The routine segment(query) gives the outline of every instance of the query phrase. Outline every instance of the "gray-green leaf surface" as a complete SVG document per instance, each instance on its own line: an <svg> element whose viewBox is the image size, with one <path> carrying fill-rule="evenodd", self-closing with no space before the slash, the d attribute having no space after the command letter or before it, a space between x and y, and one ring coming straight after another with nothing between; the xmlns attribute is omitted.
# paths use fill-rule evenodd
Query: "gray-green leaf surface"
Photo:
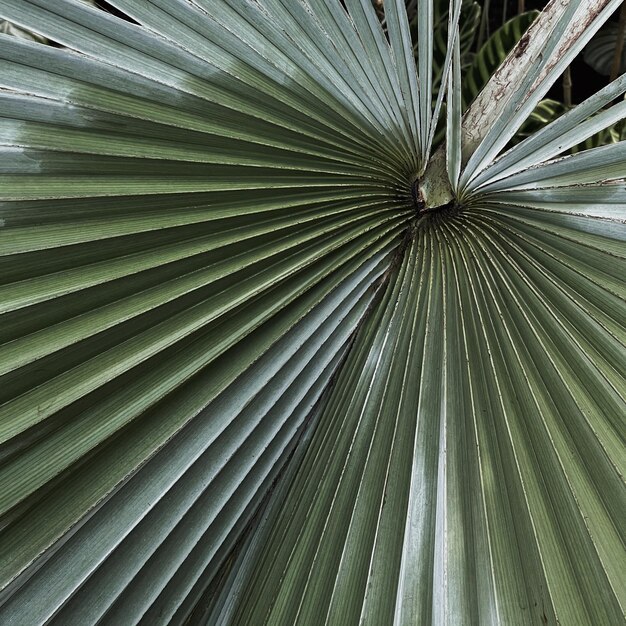
<svg viewBox="0 0 626 626"><path fill-rule="evenodd" d="M384 27L369 0L111 0L127 21L80 0L3 0L0 17L58 47L0 33L0 624L216 624L302 626L365 624L619 624L624 618L626 347L626 179L624 141L562 157L563 152L624 117L624 104L609 105L625 89L624 77L502 155L509 136L523 123L561 68L607 19L617 0L592 0L550 9L533 23L546 40L530 46L541 61L524 67L500 104L461 120L460 0L449 2L448 48L440 77L433 77L433 0L420 0L415 42L401 0L388 0ZM447 145L430 158L430 147L441 110L446 110ZM423 173L440 181L443 207L424 194ZM580 38L567 39L583 13L588 24Z"/></svg>

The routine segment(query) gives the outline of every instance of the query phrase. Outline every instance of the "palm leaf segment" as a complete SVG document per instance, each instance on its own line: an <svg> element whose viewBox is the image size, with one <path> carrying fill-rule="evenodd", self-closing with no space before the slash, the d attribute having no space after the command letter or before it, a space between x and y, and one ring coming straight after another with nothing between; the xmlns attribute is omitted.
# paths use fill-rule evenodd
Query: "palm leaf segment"
<svg viewBox="0 0 626 626"><path fill-rule="evenodd" d="M112 1L139 26L73 0L3 0L0 17L64 45L64 50L1 35L2 137L0 415L0 623L181 623L188 620L243 624L620 623L626 598L624 586L624 274L626 145L622 142L559 159L558 155L624 116L624 103L605 108L626 89L625 77L498 157L562 68L617 6L615 1L559 3L518 84L491 118L479 98L461 125L459 44L455 37L461 2L451 2L448 52L441 83L448 86L447 146L428 159L444 91L432 102L432 2L420 1L416 68L403 2L386 1L386 35L366 0L263 1L211 0ZM285 474L238 553L232 551L288 458ZM559 43L584 12L593 18L575 44L559 49Z"/></svg>

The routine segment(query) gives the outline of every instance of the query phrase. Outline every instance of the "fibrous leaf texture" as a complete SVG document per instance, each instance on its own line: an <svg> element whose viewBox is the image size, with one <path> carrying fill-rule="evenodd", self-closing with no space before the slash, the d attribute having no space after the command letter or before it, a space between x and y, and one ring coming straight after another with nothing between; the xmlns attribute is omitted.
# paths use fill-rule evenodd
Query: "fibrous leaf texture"
<svg viewBox="0 0 626 626"><path fill-rule="evenodd" d="M125 20L79 0L2 0L0 18L51 43L0 35L0 624L220 624L224 625L621 624L626 603L624 449L626 402L626 142L561 155L624 117L625 76L511 148L506 147L560 73L620 4L617 0L550 2L462 119L461 0L448 3L448 47L433 76L433 2L420 0L413 42L403 1L386 0L384 23L368 0L111 0ZM444 109L447 143L433 150L433 136Z"/></svg>

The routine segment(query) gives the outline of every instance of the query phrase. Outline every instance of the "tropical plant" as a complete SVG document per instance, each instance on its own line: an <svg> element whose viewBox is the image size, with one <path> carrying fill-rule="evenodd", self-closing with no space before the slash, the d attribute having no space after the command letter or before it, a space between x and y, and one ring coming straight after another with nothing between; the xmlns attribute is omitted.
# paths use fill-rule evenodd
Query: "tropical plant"
<svg viewBox="0 0 626 626"><path fill-rule="evenodd" d="M624 456L626 309L626 142L558 156L625 116L626 75L508 150L506 146L556 79L619 5L621 0L552 0L461 118L460 0L451 0L441 90L433 97L433 2L418 0L416 64L403 0L385 0L385 32L369 0L111 0L133 23L74 0L2 0L0 16L63 47L1 35L0 374L0 624L375 624L620 624L626 599ZM446 143L430 149L445 97Z"/></svg>
<svg viewBox="0 0 626 626"><path fill-rule="evenodd" d="M435 0L433 4L433 85L432 89L434 94L438 94L447 54L448 46L448 29L450 20L448 0ZM476 35L481 15L481 7L475 0L462 0L460 9L459 22L459 49L461 69L465 70L473 62L475 54L471 51L475 43ZM417 0L413 0L407 3L407 11L413 43L414 53L418 55L417 37L419 13Z"/></svg>

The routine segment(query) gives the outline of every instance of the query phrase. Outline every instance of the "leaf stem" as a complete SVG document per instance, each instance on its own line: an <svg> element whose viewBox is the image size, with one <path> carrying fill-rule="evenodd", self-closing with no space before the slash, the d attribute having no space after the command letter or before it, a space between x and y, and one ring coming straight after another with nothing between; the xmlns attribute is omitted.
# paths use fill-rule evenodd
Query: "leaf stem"
<svg viewBox="0 0 626 626"><path fill-rule="evenodd" d="M564 72L563 77L563 97L565 106L571 109L572 103L572 84L573 86L571 71L571 66L568 65Z"/></svg>

